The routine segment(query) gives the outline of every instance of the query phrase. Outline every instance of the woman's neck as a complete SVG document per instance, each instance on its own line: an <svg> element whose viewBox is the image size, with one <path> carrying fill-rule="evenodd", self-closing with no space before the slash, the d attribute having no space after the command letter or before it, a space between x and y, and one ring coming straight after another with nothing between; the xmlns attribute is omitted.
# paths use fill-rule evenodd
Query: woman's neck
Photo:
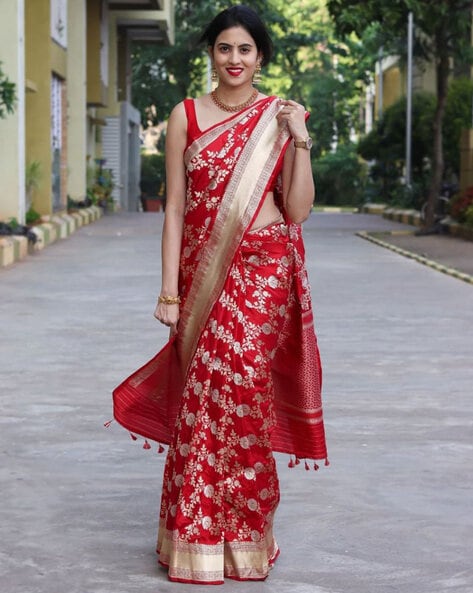
<svg viewBox="0 0 473 593"><path fill-rule="evenodd" d="M246 101L251 95L254 91L254 87L250 84L243 87L231 87L219 85L215 90L217 94L219 99L224 103L231 106L234 105L238 105Z"/></svg>

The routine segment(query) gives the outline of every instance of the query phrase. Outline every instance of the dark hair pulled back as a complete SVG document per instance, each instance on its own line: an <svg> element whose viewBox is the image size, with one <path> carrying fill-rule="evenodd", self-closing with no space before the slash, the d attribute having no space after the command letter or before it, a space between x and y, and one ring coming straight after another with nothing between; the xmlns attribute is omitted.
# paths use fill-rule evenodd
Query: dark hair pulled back
<svg viewBox="0 0 473 593"><path fill-rule="evenodd" d="M268 64L273 54L273 45L267 29L258 15L253 9L245 5L235 5L219 13L208 25L200 38L200 42L206 42L208 46L213 47L217 38L221 32L232 27L242 27L249 33L255 42L258 51L262 56L261 65L264 66Z"/></svg>

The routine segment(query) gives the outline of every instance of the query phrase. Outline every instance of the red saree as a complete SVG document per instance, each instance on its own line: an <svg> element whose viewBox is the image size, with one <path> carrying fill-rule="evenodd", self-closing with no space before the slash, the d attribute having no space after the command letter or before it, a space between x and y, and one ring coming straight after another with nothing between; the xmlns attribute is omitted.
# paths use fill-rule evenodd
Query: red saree
<svg viewBox="0 0 473 593"><path fill-rule="evenodd" d="M287 130L278 128L276 117L279 107L275 97L266 98L195 137L184 154L187 170L187 198L180 266L181 313L177 335L149 362L114 390L114 413L116 420L131 431L170 445L165 467L158 539L159 562L167 567L170 580L213 584L222 583L224 577L263 580L279 552L272 533L272 521L280 496L273 451L287 452L298 458L327 459L321 404L321 370L315 335L300 226L279 221L259 230L249 230L267 191L274 188L288 140Z"/></svg>

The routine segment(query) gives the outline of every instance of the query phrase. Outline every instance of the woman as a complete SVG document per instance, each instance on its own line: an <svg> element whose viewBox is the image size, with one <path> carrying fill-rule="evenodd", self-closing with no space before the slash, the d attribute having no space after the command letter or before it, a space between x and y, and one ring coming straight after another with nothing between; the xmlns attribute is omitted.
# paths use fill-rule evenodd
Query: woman
<svg viewBox="0 0 473 593"><path fill-rule="evenodd" d="M272 530L273 517L280 497L273 450L291 453L291 466L303 459L327 459L320 396L321 377L299 224L310 214L314 192L305 109L295 102L262 95L253 87L253 77L271 57L271 41L264 26L252 9L237 5L220 13L203 32L218 83L213 93L177 104L169 119L166 144L167 200L162 245L162 287L154 316L170 328L171 340L157 356L115 390L115 418L129 429L170 445L165 467L158 539L159 559L173 581L214 584L222 583L224 576L241 580L264 580L279 552Z"/></svg>

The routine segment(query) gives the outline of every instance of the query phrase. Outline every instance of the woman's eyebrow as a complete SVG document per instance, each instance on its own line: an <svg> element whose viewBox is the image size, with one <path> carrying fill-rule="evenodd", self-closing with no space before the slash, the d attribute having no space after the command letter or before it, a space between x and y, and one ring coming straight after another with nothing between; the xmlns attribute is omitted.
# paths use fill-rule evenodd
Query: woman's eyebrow
<svg viewBox="0 0 473 593"><path fill-rule="evenodd" d="M228 42L226 42L223 41L218 43L218 47L223 46L231 46L235 44ZM237 46L241 48L244 47L248 47L250 48L254 46L250 43L249 43L246 42L239 45Z"/></svg>

